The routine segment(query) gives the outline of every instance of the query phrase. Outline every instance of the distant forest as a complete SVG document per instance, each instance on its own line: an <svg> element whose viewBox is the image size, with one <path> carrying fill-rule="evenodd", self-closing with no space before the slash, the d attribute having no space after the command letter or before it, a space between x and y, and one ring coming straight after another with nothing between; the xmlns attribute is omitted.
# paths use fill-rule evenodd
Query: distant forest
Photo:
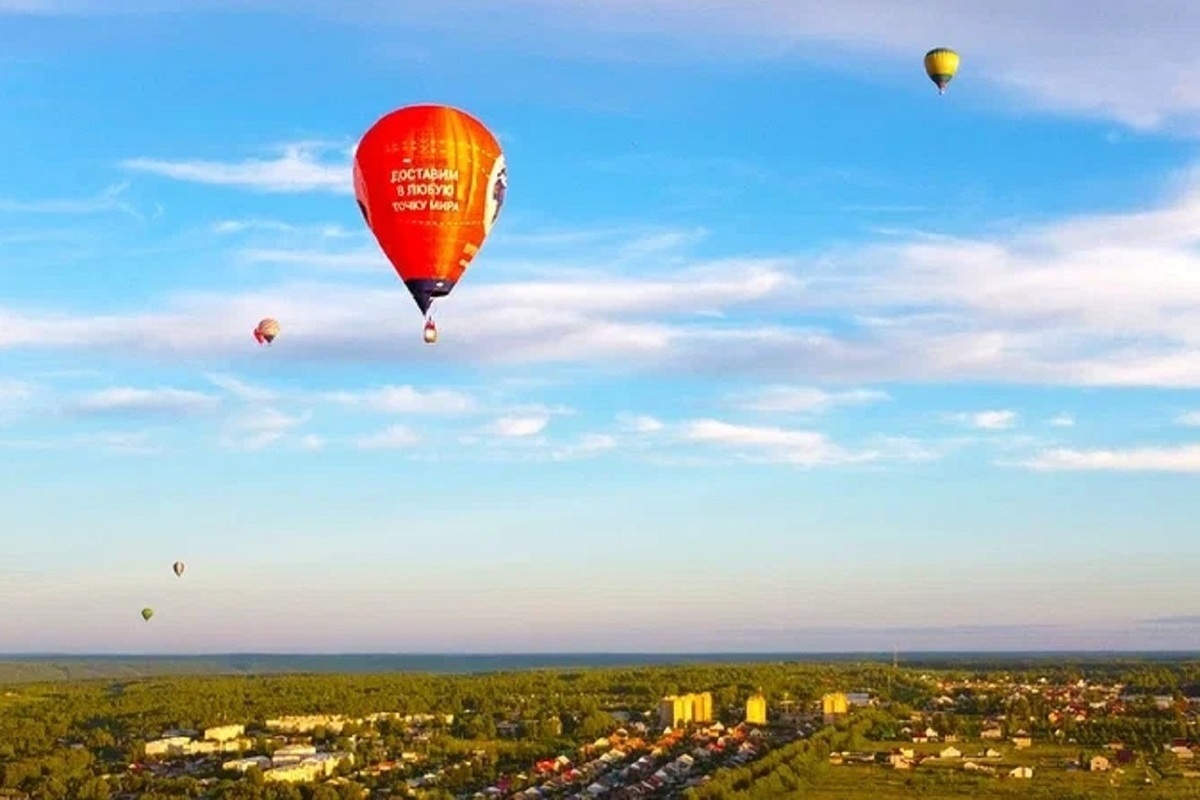
<svg viewBox="0 0 1200 800"><path fill-rule="evenodd" d="M198 656L86 655L0 655L0 684L180 676L226 675L417 673L462 674L532 670L716 664L890 664L894 655L890 653L828 653L806 654L773 653L665 654L367 654L325 655L285 654L222 654ZM1186 652L1130 653L1122 652L929 652L899 653L900 666L911 669L1023 670L1052 666L1068 669L1087 667L1093 675L1097 666L1119 670L1146 664L1168 664L1200 659L1200 653Z"/></svg>

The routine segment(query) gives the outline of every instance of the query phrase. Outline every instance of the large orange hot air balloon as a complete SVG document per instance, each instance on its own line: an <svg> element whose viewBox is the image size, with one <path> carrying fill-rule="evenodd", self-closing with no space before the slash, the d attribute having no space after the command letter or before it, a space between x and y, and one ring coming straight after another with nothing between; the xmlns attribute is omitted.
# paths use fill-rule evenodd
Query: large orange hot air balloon
<svg viewBox="0 0 1200 800"><path fill-rule="evenodd" d="M503 205L507 184L506 162L497 139L481 122L463 111L441 105L417 105L398 109L382 117L364 134L356 150L354 164L355 193L363 218L426 318L423 340L432 345L438 336L429 312L434 299L448 296L482 246Z"/></svg>

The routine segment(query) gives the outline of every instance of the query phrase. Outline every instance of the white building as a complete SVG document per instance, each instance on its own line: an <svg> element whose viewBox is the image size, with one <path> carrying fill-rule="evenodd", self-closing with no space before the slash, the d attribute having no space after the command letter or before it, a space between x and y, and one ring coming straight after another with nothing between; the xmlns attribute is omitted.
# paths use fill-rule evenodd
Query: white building
<svg viewBox="0 0 1200 800"><path fill-rule="evenodd" d="M272 764L276 766L298 762L306 758L315 756L317 753L315 746L308 744L293 744L281 747L274 751L272 755Z"/></svg>
<svg viewBox="0 0 1200 800"><path fill-rule="evenodd" d="M309 782L331 775L342 761L352 764L354 760L352 754L346 753L320 753L305 758L299 761L283 766L274 767L264 772L264 779L271 781L286 782L290 783Z"/></svg>
<svg viewBox="0 0 1200 800"><path fill-rule="evenodd" d="M244 735L245 731L244 725L236 724L238 725L227 725L211 727L204 730L204 739L209 740L222 742L236 739Z"/></svg>
<svg viewBox="0 0 1200 800"><path fill-rule="evenodd" d="M186 746L193 740L187 736L174 736L147 742L145 746L145 753L147 757L160 757L176 755L182 755Z"/></svg>
<svg viewBox="0 0 1200 800"><path fill-rule="evenodd" d="M271 760L264 756L253 756L255 757L242 758L229 761L223 763L221 768L227 771L235 771L240 773L244 773L249 769L256 766L263 770L269 769L271 765Z"/></svg>

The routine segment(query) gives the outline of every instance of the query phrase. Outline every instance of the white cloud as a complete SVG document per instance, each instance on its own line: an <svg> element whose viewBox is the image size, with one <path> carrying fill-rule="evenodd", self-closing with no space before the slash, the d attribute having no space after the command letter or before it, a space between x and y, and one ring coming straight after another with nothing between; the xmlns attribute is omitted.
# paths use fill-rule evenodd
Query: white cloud
<svg viewBox="0 0 1200 800"><path fill-rule="evenodd" d="M420 442L422 438L409 428L402 425L393 425L378 433L356 439L355 444L361 449L373 450L390 449L403 449L408 448Z"/></svg>
<svg viewBox="0 0 1200 800"><path fill-rule="evenodd" d="M38 387L31 383L24 381L0 379L0 423L5 423L17 418L32 406Z"/></svg>
<svg viewBox="0 0 1200 800"><path fill-rule="evenodd" d="M1189 184L1176 201L1150 211L1079 218L978 239L927 237L808 259L737 259L668 272L650 270L662 259L651 258L626 274L489 283L493 276L482 272L436 306L441 334L436 356L444 362L483 364L568 363L619 370L735 376L782 383L796 380L857 383L982 381L1048 385L1200 387L1200 184ZM268 307L286 328L273 359L409 362L430 357L420 340L420 316L403 288L384 278L372 289L327 283L291 282L240 294L195 293L171 297L148 313L81 316L0 309L0 348L68 348L157 357L248 357L248 331ZM696 311L716 309L728 316L719 322L697 319ZM598 265L623 246L592 247ZM828 330L805 321L836 317ZM781 311L790 322L770 322Z"/></svg>
<svg viewBox="0 0 1200 800"><path fill-rule="evenodd" d="M223 235L233 235L246 233L265 232L295 235L302 234L311 234L320 239L338 239L351 237L357 234L337 224L307 225L300 225L273 219L244 219L240 220L224 220L213 224L210 229L215 233Z"/></svg>
<svg viewBox="0 0 1200 800"><path fill-rule="evenodd" d="M274 390L253 386L232 376L213 373L208 373L205 377L214 385L242 400L249 402L267 402L276 398L277 394Z"/></svg>
<svg viewBox="0 0 1200 800"><path fill-rule="evenodd" d="M926 0L919 4L877 0L831 3L820 0L707 0L699 14L694 0L609 0L598 8L593 0L513 0L498 7L493 0L440 0L436 5L379 1L309 0L302 4L271 0L6 0L0 10L50 14L148 13L192 9L264 10L293 14L311 14L395 36L397 48L409 53L414 43L401 37L405 31L439 29L453 31L455 48L474 42L503 42L523 52L589 59L629 59L633 55L647 61L735 59L819 61L915 92L932 92L919 64L926 49L941 44L955 47L963 56L962 68L950 90L956 95L984 94L990 83L1012 94L1013 106L1023 113L1033 106L1114 119L1142 129L1171 125L1191 127L1200 116L1200 91L1193 80L1200 63L1193 46L1192 31L1200 29L1200 7L1189 0L1055 0L1000 0L966 3L955 0ZM1153 76L1130 67L1130 54L1153 53ZM438 46L426 39L424 48Z"/></svg>
<svg viewBox="0 0 1200 800"><path fill-rule="evenodd" d="M953 415L956 420L972 427L985 430L1002 430L1011 428L1016 424L1017 418L1016 412L1009 410L989 410L980 412L962 413Z"/></svg>
<svg viewBox="0 0 1200 800"><path fill-rule="evenodd" d="M663 422L654 417L645 415L639 415L623 414L618 417L618 421L625 427L636 433L645 434L658 432L663 430L665 426Z"/></svg>
<svg viewBox="0 0 1200 800"><path fill-rule="evenodd" d="M779 428L737 425L713 419L702 419L682 424L680 431L681 438L689 442L717 445L750 452L767 460L809 466L870 461L878 456L874 453L852 453L830 441L828 437L817 432Z"/></svg>
<svg viewBox="0 0 1200 800"><path fill-rule="evenodd" d="M219 399L206 393L170 388L142 389L131 387L113 387L86 395L68 406L75 413L102 415L109 414L161 415L189 415L215 411L219 405Z"/></svg>
<svg viewBox="0 0 1200 800"><path fill-rule="evenodd" d="M1176 420L1177 424L1193 427L1200 426L1200 412L1192 411L1180 415Z"/></svg>
<svg viewBox="0 0 1200 800"><path fill-rule="evenodd" d="M546 429L550 421L550 416L544 415L516 416L508 416L497 419L486 428L487 432L493 435L506 438L524 438L538 435Z"/></svg>
<svg viewBox="0 0 1200 800"><path fill-rule="evenodd" d="M87 447L96 447L119 453L141 455L161 452L162 448L152 442L149 434L145 432L104 432L95 434L88 434L76 437L75 441Z"/></svg>
<svg viewBox="0 0 1200 800"><path fill-rule="evenodd" d="M378 249L365 249L361 251L337 253L258 248L248 248L239 252L239 258L248 263L298 266L321 270L361 272L373 272L383 275L392 268Z"/></svg>
<svg viewBox="0 0 1200 800"><path fill-rule="evenodd" d="M24 381L10 380L0 380L0 408L23 402L31 398L34 392L34 388L32 384Z"/></svg>
<svg viewBox="0 0 1200 800"><path fill-rule="evenodd" d="M608 434L589 433L581 436L575 443L556 448L551 455L552 460L560 461L586 458L614 450L619 446L618 440L615 436Z"/></svg>
<svg viewBox="0 0 1200 800"><path fill-rule="evenodd" d="M861 389L838 392L831 392L811 387L769 386L748 395L742 395L735 397L743 409L754 411L773 412L792 412L821 413L842 405L863 405L890 399L886 392Z"/></svg>
<svg viewBox="0 0 1200 800"><path fill-rule="evenodd" d="M300 440L300 445L303 449L311 451L318 451L324 449L327 442L323 437L313 434L304 435Z"/></svg>
<svg viewBox="0 0 1200 800"><path fill-rule="evenodd" d="M320 160L318 155L331 147L323 143L299 142L282 146L280 156L272 160L252 159L232 163L202 160L187 160L175 161L145 158L134 158L121 162L121 166L130 170L145 172L180 181L234 187L274 193L330 192L344 194L353 194L352 174L349 161L342 157L332 163Z"/></svg>
<svg viewBox="0 0 1200 800"><path fill-rule="evenodd" d="M339 392L326 395L327 399L340 404L395 414L440 414L459 415L472 413L478 409L477 401L471 395L457 391L440 389L422 390L409 385L389 386L357 393L349 392Z"/></svg>
<svg viewBox="0 0 1200 800"><path fill-rule="evenodd" d="M1075 424L1075 420L1073 416L1068 414L1060 414L1050 419L1048 424L1055 427L1073 427Z"/></svg>
<svg viewBox="0 0 1200 800"><path fill-rule="evenodd" d="M1024 466L1041 471L1100 471L1193 473L1200 472L1200 445L1183 445L1174 447L1144 447L1125 449L1091 449L1087 450L1065 449L1046 450L1030 460L1023 462Z"/></svg>
<svg viewBox="0 0 1200 800"><path fill-rule="evenodd" d="M271 406L253 406L228 422L221 440L223 446L246 450L260 450L279 442L294 430L308 421L312 414L291 415Z"/></svg>
<svg viewBox="0 0 1200 800"><path fill-rule="evenodd" d="M113 211L121 211L137 218L142 217L130 204L122 200L121 196L129 186L127 182L110 186L94 197L32 200L20 200L9 198L0 198L0 212L15 213L79 215Z"/></svg>

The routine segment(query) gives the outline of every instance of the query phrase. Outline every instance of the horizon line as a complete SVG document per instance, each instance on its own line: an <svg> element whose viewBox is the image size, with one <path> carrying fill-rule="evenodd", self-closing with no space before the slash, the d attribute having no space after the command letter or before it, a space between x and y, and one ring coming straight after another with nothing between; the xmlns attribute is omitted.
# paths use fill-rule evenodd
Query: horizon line
<svg viewBox="0 0 1200 800"><path fill-rule="evenodd" d="M123 658L193 658L266 656L275 658L298 657L367 657L372 656L421 658L556 657L606 657L637 656L641 657L750 656L756 657L791 656L887 655L890 659L894 652L912 655L939 654L966 655L1117 655L1127 654L1148 655L1200 655L1200 649L1138 649L1077 649L1073 648L997 649L985 648L969 649L938 648L911 650L886 649L806 650L697 650L675 651L670 650L590 651L265 651L129 652L0 651L0 660L11 658Z"/></svg>

